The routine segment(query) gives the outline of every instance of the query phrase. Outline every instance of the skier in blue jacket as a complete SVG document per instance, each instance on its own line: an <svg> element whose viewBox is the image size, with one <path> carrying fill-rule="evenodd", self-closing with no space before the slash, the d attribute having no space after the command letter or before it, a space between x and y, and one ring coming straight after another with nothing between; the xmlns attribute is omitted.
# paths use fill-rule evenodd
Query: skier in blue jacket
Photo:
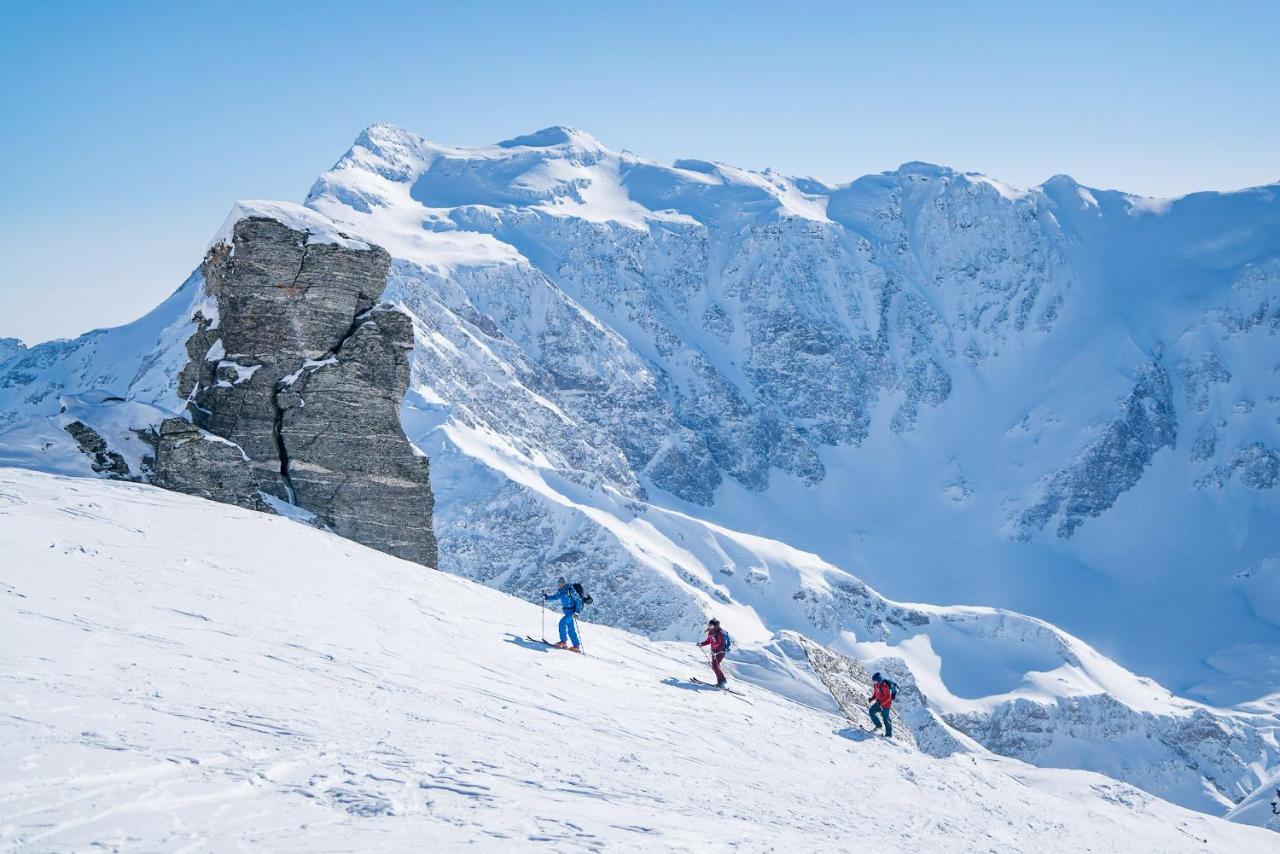
<svg viewBox="0 0 1280 854"><path fill-rule="evenodd" d="M565 577L559 576L557 592L549 596L544 593L544 600L559 603L564 615L559 622L559 629L560 641L554 645L560 648L567 648L566 639L572 640L572 646L568 646L568 650L581 653L581 649L575 621L576 614L582 610L583 603L576 591L567 581Z"/></svg>

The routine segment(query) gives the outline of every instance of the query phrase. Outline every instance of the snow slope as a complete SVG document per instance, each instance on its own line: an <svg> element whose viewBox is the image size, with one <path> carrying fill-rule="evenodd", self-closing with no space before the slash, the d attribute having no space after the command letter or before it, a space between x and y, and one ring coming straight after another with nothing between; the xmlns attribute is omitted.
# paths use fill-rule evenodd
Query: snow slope
<svg viewBox="0 0 1280 854"><path fill-rule="evenodd" d="M1269 851L1271 834L1183 810L1095 774L1037 769L982 753L939 760L858 735L838 717L748 684L745 699L696 689L678 680L699 669L695 650L591 624L584 626L588 658L551 651L520 639L540 626L538 608L477 584L400 561L290 521L141 486L0 469L0 533L8 554L0 585L0 842L26 851L113 847L147 850L453 850L478 844L563 850L859 850L869 835L904 850L1101 851Z"/></svg>

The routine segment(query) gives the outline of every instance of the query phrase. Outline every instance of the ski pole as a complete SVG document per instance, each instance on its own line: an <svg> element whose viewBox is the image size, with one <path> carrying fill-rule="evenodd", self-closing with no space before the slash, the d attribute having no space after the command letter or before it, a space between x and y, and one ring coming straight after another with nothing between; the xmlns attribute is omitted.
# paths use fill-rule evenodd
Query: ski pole
<svg viewBox="0 0 1280 854"><path fill-rule="evenodd" d="M546 601L546 595L543 591L543 600L540 607L542 623L539 637L545 641L545 623Z"/></svg>
<svg viewBox="0 0 1280 854"><path fill-rule="evenodd" d="M583 638L581 628L576 618L576 613L572 615L573 622L579 639L579 647L581 654L585 656L585 643L583 642Z"/></svg>

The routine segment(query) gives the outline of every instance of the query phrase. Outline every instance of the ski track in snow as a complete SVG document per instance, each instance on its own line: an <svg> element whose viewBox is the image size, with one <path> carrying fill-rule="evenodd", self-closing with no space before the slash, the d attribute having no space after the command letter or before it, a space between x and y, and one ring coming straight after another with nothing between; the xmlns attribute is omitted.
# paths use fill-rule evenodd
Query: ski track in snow
<svg viewBox="0 0 1280 854"><path fill-rule="evenodd" d="M0 583L0 846L23 850L307 851L503 849L510 850L861 850L867 837L902 851L1268 850L1270 834L1183 810L1095 774L1041 770L1009 760L967 754L940 761L853 731L848 722L739 681L750 702L665 681L686 679L704 668L696 649L583 623L586 657L564 655L524 639L542 620L536 607L465 580L405 563L291 521L138 486L0 469L0 535L8 552Z"/></svg>

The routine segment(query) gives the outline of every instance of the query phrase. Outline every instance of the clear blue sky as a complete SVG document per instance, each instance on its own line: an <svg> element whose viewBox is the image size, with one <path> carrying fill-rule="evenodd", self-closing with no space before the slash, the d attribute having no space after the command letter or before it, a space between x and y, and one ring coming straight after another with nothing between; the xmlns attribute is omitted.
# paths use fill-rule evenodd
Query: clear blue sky
<svg viewBox="0 0 1280 854"><path fill-rule="evenodd" d="M131 320L155 304L187 275L234 200L244 198L302 199L314 178L342 154L363 126L385 119L443 143L486 144L555 123L580 127L610 145L661 161L697 157L842 181L918 159L986 173L1025 187L1064 171L1086 184L1160 196L1280 181L1280 2L802 2L376 2L60 3L0 2L0 112L5 150L0 175L6 197L0 208L0 333L34 342Z"/></svg>

